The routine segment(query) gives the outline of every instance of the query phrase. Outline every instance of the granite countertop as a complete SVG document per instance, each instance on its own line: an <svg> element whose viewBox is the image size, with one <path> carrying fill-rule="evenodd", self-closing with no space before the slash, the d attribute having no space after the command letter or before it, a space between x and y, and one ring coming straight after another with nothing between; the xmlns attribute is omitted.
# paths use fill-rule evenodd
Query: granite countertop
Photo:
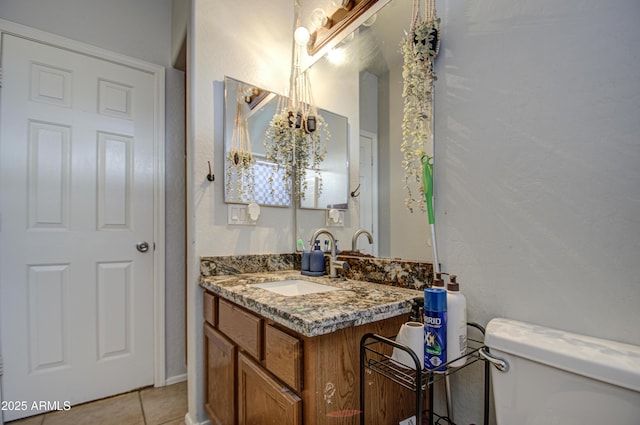
<svg viewBox="0 0 640 425"><path fill-rule="evenodd" d="M412 299L424 296L422 291L354 280L304 276L297 270L275 272L253 273L201 277L200 285L209 291L305 336L312 337L329 333L342 329L369 323L409 313ZM341 288L334 291L295 296L286 296L253 286L253 284L271 281L289 280L298 279L310 281Z"/></svg>

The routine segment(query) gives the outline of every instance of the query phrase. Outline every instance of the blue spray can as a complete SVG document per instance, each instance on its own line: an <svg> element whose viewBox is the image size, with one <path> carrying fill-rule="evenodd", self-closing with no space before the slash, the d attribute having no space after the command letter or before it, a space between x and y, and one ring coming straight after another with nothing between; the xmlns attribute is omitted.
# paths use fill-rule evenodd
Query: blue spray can
<svg viewBox="0 0 640 425"><path fill-rule="evenodd" d="M447 294L446 290L438 288L426 288L424 291L424 327L425 345L424 349L425 361L425 369L438 370L441 365L447 362L446 345L446 333L447 327L446 323L447 315Z"/></svg>

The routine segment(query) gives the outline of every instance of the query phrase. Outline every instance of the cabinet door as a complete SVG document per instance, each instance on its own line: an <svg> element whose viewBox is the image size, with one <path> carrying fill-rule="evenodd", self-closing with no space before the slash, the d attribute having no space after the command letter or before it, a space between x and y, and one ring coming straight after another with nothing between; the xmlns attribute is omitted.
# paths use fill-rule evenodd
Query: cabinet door
<svg viewBox="0 0 640 425"><path fill-rule="evenodd" d="M302 425L302 400L285 386L274 379L263 369L248 357L240 353L238 357L238 393L239 425Z"/></svg>
<svg viewBox="0 0 640 425"><path fill-rule="evenodd" d="M236 399L237 347L219 332L205 322L204 326L205 368L205 409L213 425L237 425L236 412Z"/></svg>
<svg viewBox="0 0 640 425"><path fill-rule="evenodd" d="M295 391L299 393L302 389L302 344L299 339L286 333L270 324L265 327L265 365L267 369Z"/></svg>

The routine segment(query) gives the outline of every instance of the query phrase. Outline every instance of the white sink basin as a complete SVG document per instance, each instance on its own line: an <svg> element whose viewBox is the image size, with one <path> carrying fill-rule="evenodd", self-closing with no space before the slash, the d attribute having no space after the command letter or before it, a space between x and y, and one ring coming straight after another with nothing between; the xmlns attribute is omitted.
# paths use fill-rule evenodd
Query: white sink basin
<svg viewBox="0 0 640 425"><path fill-rule="evenodd" d="M303 280L294 280L274 281L255 284L253 286L286 296L294 296L333 291L340 289L340 288Z"/></svg>

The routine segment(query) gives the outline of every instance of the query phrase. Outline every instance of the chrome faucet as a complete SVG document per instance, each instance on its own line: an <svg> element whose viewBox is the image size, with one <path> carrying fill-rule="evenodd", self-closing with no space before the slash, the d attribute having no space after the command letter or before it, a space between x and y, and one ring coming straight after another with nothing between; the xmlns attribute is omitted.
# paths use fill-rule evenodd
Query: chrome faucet
<svg viewBox="0 0 640 425"><path fill-rule="evenodd" d="M330 277L334 278L337 277L337 268L344 270L349 269L349 264L345 261L338 261L336 247L335 238L330 231L324 228L322 228L315 231L312 236L310 240L310 246L313 246L315 241L321 234L325 234L331 242L331 255L329 263L330 267Z"/></svg>
<svg viewBox="0 0 640 425"><path fill-rule="evenodd" d="M358 238L361 234L365 234L367 236L368 240L371 245L373 244L373 238L372 236L367 230L363 229L357 229L352 238L352 251L355 252L360 252L357 248L357 242Z"/></svg>

